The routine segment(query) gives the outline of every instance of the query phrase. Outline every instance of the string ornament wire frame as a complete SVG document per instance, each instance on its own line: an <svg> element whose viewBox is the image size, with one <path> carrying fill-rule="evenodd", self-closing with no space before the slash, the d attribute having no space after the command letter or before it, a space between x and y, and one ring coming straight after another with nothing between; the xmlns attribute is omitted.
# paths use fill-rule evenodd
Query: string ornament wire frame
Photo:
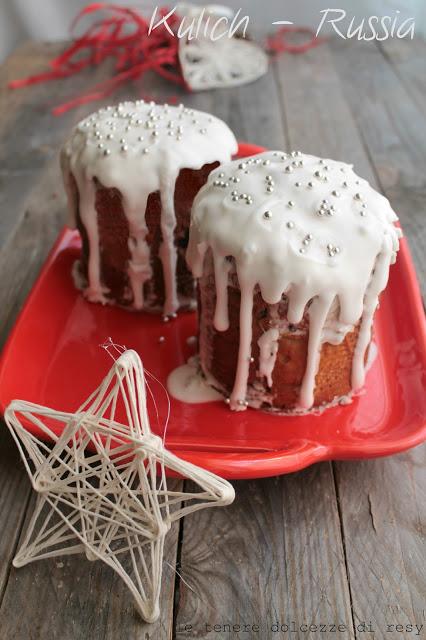
<svg viewBox="0 0 426 640"><path fill-rule="evenodd" d="M235 496L233 487L226 481L211 473L179 458L166 450L162 439L151 431L147 410L146 386L142 362L134 350L126 350L115 362L103 382L74 414L55 410L20 400L12 401L5 412L6 422L18 447L33 487L38 494L37 503L22 544L13 562L17 568L35 560L83 552L89 560L101 560L117 572L132 593L141 616L148 622L154 622L160 615L159 609L164 541L173 522L199 509L230 504ZM167 486L166 468L198 485L198 490L189 492L169 490ZM38 428L40 438L29 433L23 425L29 422ZM126 423L117 419L125 414Z"/></svg>

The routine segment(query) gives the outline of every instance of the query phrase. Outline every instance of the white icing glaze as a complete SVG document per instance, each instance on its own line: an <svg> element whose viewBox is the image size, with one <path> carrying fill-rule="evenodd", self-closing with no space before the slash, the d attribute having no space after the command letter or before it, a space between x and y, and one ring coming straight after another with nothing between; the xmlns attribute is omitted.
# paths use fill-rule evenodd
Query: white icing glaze
<svg viewBox="0 0 426 640"><path fill-rule="evenodd" d="M201 278L206 250L211 249L214 260L218 307L215 316L215 329L222 330L227 327L225 309L228 281L224 271L225 257L233 256L241 292L239 354L234 386L230 399L231 409L240 410L247 406L246 396L252 337L252 308L254 287L258 285L265 303L276 305L285 293L288 299L287 321L297 325L303 318L308 302L309 334L307 363L299 400L300 408L305 409L312 407L321 346L326 341L337 344L362 320L353 361L352 384L354 390L363 385L365 373L365 353L371 338L372 321L380 293L386 286L390 264L395 261L401 231L394 224L397 218L388 201L354 173L350 165L299 153L267 152L247 159L231 162L212 172L207 183L196 196L193 206L187 261L195 276ZM261 358L261 369L265 372L265 360Z"/></svg>
<svg viewBox="0 0 426 640"><path fill-rule="evenodd" d="M272 387L272 374L275 364L276 358L278 351L278 346L279 332L277 328L273 327L263 333L257 342L260 350L259 361L259 376L265 376L269 387Z"/></svg>
<svg viewBox="0 0 426 640"><path fill-rule="evenodd" d="M192 403L202 403L215 401L219 400L223 401L223 396L210 385L202 374L199 365L199 361L197 357L189 358L187 363L173 370L167 380L167 388L170 394L175 398L183 402Z"/></svg>
<svg viewBox="0 0 426 640"><path fill-rule="evenodd" d="M224 387L210 375L205 375L200 366L200 357L194 356L185 364L172 371L167 380L168 391L174 397L183 402L194 404L215 401L223 401ZM339 405L351 404L354 397L360 393L360 389L356 392L352 391L347 395L335 397L330 403L324 403L313 410L300 408L287 410L278 410L270 407L266 410L276 416L287 415L321 415L325 409ZM272 372L279 343L275 339L275 328L264 333L260 340L265 336L262 343L264 362L265 367L268 352L273 362L268 363L268 368ZM250 401L250 407L263 408L271 402L270 395L262 388L252 390ZM368 354L365 369L366 373L370 370L378 354L378 350L375 342L371 341L368 350ZM271 351L265 351L267 343ZM260 360L259 365L259 375L262 364ZM218 390L223 390L220 394Z"/></svg>
<svg viewBox="0 0 426 640"><path fill-rule="evenodd" d="M165 297L164 314L173 314L178 307L175 274L177 257L174 239L176 220L174 208L175 183L181 169L199 169L205 164L228 161L238 148L235 137L224 122L208 114L190 109L137 101L120 103L117 107L107 107L91 115L76 126L61 153L61 163L70 211L75 223L76 205L70 184L70 175L74 176L79 191L79 212L89 240L88 287L85 294L92 301L107 302L100 272L97 214L95 207L96 188L94 182L95 177L105 188L115 187L122 193L124 211L129 224L129 249L131 258L128 267L129 282L133 293L133 306L138 309L144 306L143 285L151 276L150 253L146 238L148 231L145 219L146 204L150 193L160 192L162 208L161 223L163 241L160 251L165 284Z"/></svg>

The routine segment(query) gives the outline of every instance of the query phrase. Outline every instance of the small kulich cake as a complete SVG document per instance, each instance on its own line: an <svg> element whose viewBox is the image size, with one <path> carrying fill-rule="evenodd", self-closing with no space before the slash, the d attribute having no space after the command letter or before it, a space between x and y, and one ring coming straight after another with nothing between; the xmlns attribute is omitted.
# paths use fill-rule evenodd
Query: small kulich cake
<svg viewBox="0 0 426 640"><path fill-rule="evenodd" d="M225 123L210 115L180 106L158 105L140 100L100 109L77 125L61 151L61 165L73 224L79 229L82 239L82 257L77 266L76 280L81 281L86 298L93 302L114 303L131 308L162 312L166 316L194 303L193 279L185 262L191 206L195 195L205 182L210 171L223 161L229 161L238 148L235 137Z"/></svg>
<svg viewBox="0 0 426 640"><path fill-rule="evenodd" d="M386 286L390 266L395 260L399 245L400 229L394 225L397 218L388 201L354 173L350 165L299 153L267 152L241 161L233 161L212 172L193 203L187 261L199 282L199 348L202 373L209 383L226 395L233 410L242 410L249 406L281 411L306 410L344 400L363 385L374 314L380 293Z"/></svg>

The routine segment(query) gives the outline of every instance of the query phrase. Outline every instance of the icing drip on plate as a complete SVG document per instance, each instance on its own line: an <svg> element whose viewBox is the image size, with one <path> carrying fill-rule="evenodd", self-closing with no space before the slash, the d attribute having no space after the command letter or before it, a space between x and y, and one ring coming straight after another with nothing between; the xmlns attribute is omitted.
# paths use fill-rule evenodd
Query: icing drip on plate
<svg viewBox="0 0 426 640"><path fill-rule="evenodd" d="M214 263L216 294L215 330L222 331L228 327L227 297L229 257L233 258L241 292L239 353L234 385L229 401L232 410L244 410L247 405L247 383L251 358L253 294L257 285L265 302L270 305L279 304L284 294L288 300L287 322L298 325L306 314L309 321L308 351L305 372L300 391L299 407L308 410L314 403L315 380L319 365L321 345L326 341L336 345L361 322L352 367L352 387L354 391L363 385L365 376L365 354L371 339L372 322L379 295L386 285L390 266L396 259L401 231L395 224L397 218L387 199L354 173L351 165L295 152L266 152L253 157L228 163L213 172L194 200L187 259L195 277L202 277L206 252L211 251ZM261 338L259 376L265 376L270 387L279 337L274 333Z"/></svg>
<svg viewBox="0 0 426 640"><path fill-rule="evenodd" d="M146 240L148 228L144 217L149 193L160 192L162 209L160 222L163 240L160 250L165 286L164 315L174 314L178 306L175 277L177 256L174 241L176 221L174 206L175 183L181 169L199 170L205 164L228 161L238 148L235 137L224 122L208 114L178 106L158 105L140 100L102 109L88 117L77 125L62 150L61 163L72 216L75 225L77 205L69 183L71 174L77 183L79 198L78 209L89 240L88 286L85 295L93 302L107 302L100 272L99 237L95 201L96 193L95 178L106 188L117 188L122 195L123 208L129 224L129 242L130 260L128 266L128 275L133 297L133 306L137 309L144 308L143 285L151 277L150 250Z"/></svg>

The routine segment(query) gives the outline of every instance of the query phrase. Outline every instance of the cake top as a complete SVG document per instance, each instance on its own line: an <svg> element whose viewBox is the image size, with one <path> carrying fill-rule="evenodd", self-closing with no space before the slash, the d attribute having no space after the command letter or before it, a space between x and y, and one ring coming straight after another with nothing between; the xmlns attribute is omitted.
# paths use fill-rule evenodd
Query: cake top
<svg viewBox="0 0 426 640"><path fill-rule="evenodd" d="M68 165L78 181L81 173L89 180L96 177L105 187L118 187L125 197L132 194L138 199L138 184L144 193L161 190L166 180L173 181L182 168L199 169L204 164L216 161L227 161L237 149L237 143L233 134L226 124L217 118L205 113L179 106L159 105L138 100L100 109L79 123L64 146L63 153L68 160Z"/></svg>
<svg viewBox="0 0 426 640"><path fill-rule="evenodd" d="M193 204L191 231L187 259L196 276L201 276L204 250L210 246L216 256L234 256L239 280L259 285L266 303L277 303L283 294L291 291L289 315L293 315L292 323L299 321L306 303L313 297L328 293L339 297L342 321L353 324L361 317L364 296L379 254L387 252L390 262L394 262L401 230L393 225L397 218L387 199L372 188L367 181L357 176L350 165L296 152L290 154L273 151L224 164L210 174L207 184L200 190ZM387 275L380 290L385 287Z"/></svg>

